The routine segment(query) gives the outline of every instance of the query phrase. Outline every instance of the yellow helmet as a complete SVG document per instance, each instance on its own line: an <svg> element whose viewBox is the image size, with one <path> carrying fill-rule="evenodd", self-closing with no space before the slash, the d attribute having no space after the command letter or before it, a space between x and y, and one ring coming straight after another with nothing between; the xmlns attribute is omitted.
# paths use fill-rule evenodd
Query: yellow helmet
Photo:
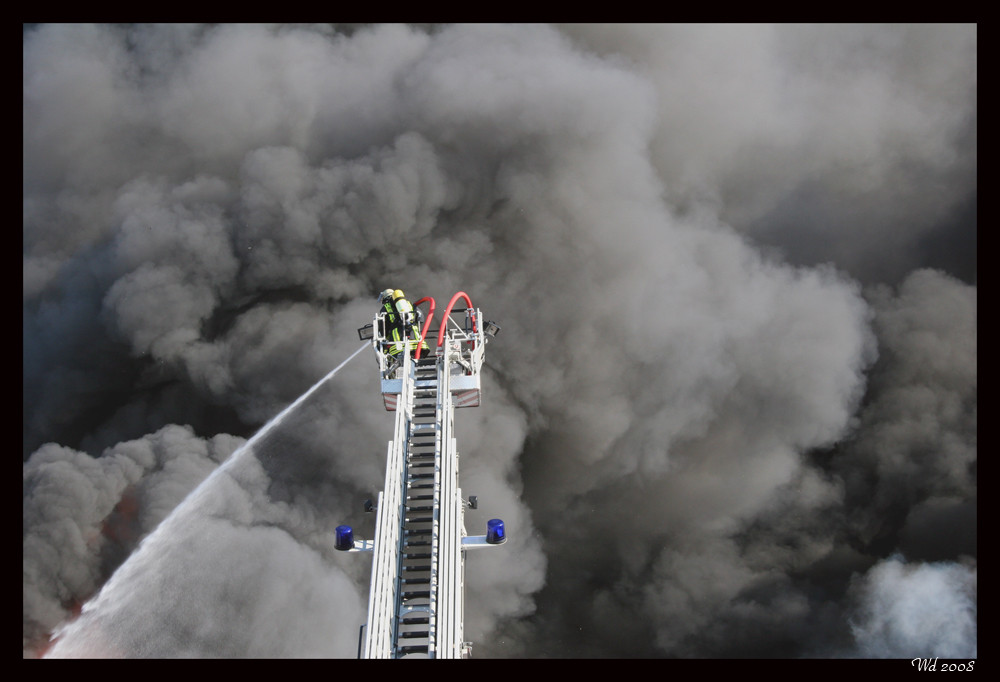
<svg viewBox="0 0 1000 682"><path fill-rule="evenodd" d="M392 292L392 296L394 300L402 298L405 298L404 292L399 289L397 289Z"/></svg>

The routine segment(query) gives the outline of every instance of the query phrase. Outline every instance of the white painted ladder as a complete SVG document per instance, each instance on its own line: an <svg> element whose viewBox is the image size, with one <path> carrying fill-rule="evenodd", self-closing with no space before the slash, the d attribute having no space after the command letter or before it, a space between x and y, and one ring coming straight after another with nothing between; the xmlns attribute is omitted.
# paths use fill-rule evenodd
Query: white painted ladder
<svg viewBox="0 0 1000 682"><path fill-rule="evenodd" d="M394 370L379 350L384 339L380 333L373 336L382 377L382 392L387 410L396 412L393 440L389 442L384 491L379 494L374 542L354 541L352 550L373 552L368 617L359 654L365 658L462 658L470 656L470 646L463 638L464 590L464 554L467 549L494 546L505 540L500 519L490 521L500 525L498 537L466 536L464 524L465 503L459 484L458 452L453 432L455 407L478 407L480 400L479 371L486 339L482 328L474 323L479 311L467 310L467 326L448 329L450 304L444 319L436 354L414 361L406 351L400 353L402 366ZM381 329L378 316L370 329Z"/></svg>

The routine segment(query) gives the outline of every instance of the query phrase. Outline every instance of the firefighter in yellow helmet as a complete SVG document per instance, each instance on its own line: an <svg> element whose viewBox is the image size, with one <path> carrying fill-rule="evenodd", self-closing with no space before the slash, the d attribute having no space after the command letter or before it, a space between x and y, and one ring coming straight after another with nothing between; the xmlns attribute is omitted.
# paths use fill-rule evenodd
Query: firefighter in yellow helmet
<svg viewBox="0 0 1000 682"><path fill-rule="evenodd" d="M418 318L411 303L407 300L403 291L399 289L385 289L377 296L381 305L381 310L385 312L385 338L389 341L386 353L391 358L397 358L404 348L408 348L414 355L419 345L421 349L421 356L426 356L429 348L426 342L420 340L420 330L417 322Z"/></svg>

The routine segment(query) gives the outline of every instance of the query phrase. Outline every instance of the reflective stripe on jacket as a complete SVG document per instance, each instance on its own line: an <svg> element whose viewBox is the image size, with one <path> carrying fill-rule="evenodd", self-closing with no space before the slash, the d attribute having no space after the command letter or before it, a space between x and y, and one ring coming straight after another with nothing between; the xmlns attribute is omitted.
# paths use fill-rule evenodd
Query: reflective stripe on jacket
<svg viewBox="0 0 1000 682"><path fill-rule="evenodd" d="M406 298L400 298L393 301L386 301L383 305L383 309L386 313L386 337L391 343L387 354L394 355L400 353L407 345L411 351L416 349L420 343L420 329L416 323L411 324L408 342L404 342L404 320L409 318L413 311L413 307ZM429 350L425 341L422 345L423 350Z"/></svg>

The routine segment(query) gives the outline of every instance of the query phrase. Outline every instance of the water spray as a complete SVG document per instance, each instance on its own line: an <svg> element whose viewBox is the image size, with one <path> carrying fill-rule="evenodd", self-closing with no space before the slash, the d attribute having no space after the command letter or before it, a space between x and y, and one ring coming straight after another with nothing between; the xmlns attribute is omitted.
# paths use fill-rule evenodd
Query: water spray
<svg viewBox="0 0 1000 682"><path fill-rule="evenodd" d="M284 420L284 418L303 402L322 385L331 378L342 368L368 346L368 344L364 344L353 353L339 365L332 370L264 426L249 440L242 447L238 449L234 455L250 447Z"/></svg>
<svg viewBox="0 0 1000 682"><path fill-rule="evenodd" d="M193 490L171 513L160 525L164 525L175 512L183 507L189 499L194 499L199 492L210 483L216 475L227 468L267 434L283 422L285 418L326 382L334 376L369 345L364 343L346 359L318 381L298 398L256 432L250 439L236 450L232 455Z"/></svg>
<svg viewBox="0 0 1000 682"><path fill-rule="evenodd" d="M321 386L333 377L369 344L364 344L273 418L189 493L166 517L115 572L100 591L84 605L78 618L59 627L52 634L53 645L45 657L131 656L162 655L159 651L147 651L143 639L131 640L134 633L144 631L141 620L149 614L134 603L137 580L144 580L161 570L165 560L185 542L184 535L192 527L190 513L201 500L217 497L220 473L247 459L241 455L251 450L255 444L279 425ZM168 634L169 628L158 621L153 628L155 636L147 639L154 641L161 634ZM161 578L156 590L165 589ZM122 646L122 640L130 639L130 645ZM149 607L148 599L144 606Z"/></svg>

